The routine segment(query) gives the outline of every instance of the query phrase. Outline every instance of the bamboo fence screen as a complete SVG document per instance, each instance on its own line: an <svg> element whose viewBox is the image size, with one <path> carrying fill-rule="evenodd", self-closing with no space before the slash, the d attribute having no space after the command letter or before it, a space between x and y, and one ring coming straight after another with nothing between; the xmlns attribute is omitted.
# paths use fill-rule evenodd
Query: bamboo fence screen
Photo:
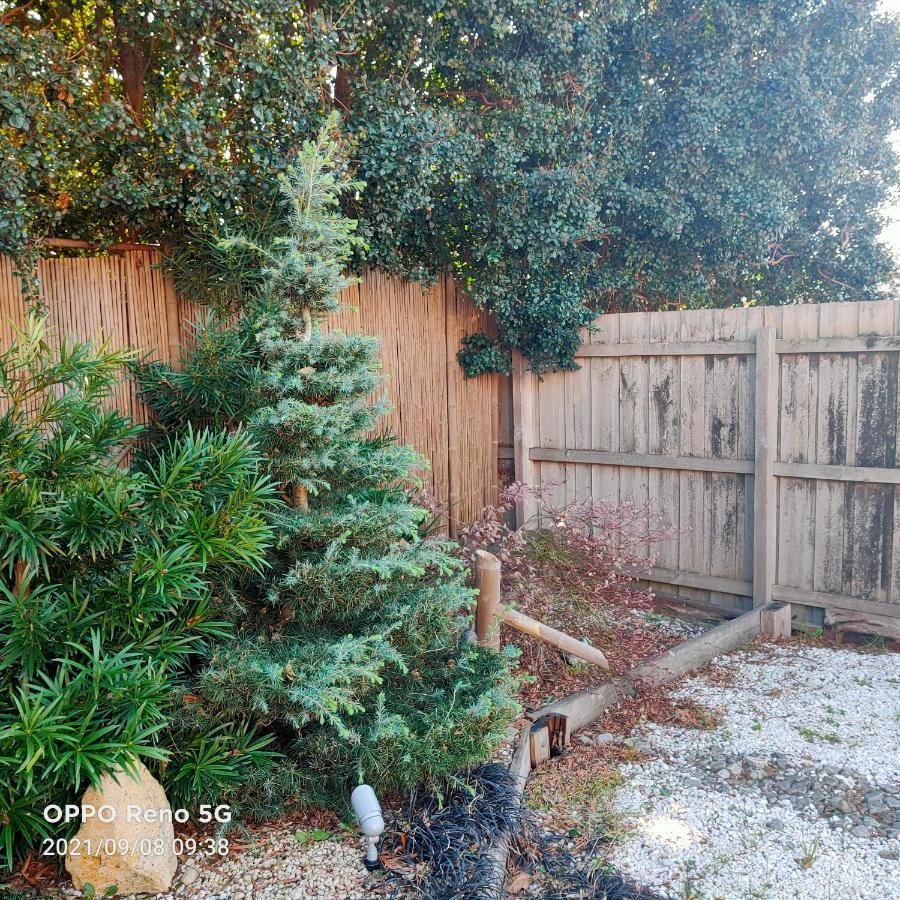
<svg viewBox="0 0 900 900"><path fill-rule="evenodd" d="M487 328L485 318L457 288L451 278L441 278L430 288L368 271L361 282L348 290L344 298L347 307L326 326L378 336L387 394L393 408L383 426L431 460L431 469L422 474L425 489L450 505L449 530L454 534L460 524L473 520L484 505L495 502L497 490L497 377L466 381L454 357L462 335ZM153 250L131 250L119 254L73 258L48 258L41 261L39 271L42 295L50 313L51 333L89 340L108 339L112 348L130 347L159 359L176 362L194 310L177 296L170 282L156 265L160 259ZM0 346L7 347L13 335L12 325L22 325L27 311L9 259L0 257ZM122 380L115 397L116 406L139 421L147 420L147 413L128 381Z"/></svg>

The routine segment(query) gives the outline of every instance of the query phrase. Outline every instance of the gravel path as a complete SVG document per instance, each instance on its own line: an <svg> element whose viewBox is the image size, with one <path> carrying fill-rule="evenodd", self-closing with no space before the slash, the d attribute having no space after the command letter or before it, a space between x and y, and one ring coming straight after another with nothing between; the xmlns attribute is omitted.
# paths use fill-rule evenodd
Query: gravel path
<svg viewBox="0 0 900 900"><path fill-rule="evenodd" d="M720 726L706 731L648 725L628 742L651 756L648 760L621 767L624 784L616 794L615 807L623 821L623 837L613 848L610 861L635 880L679 900L827 900L900 898L900 656L808 647L765 645L719 659L707 673L686 683L679 693L719 712Z"/></svg>
<svg viewBox="0 0 900 900"><path fill-rule="evenodd" d="M190 857L180 863L172 887L168 892L156 895L152 900L365 900L371 900L373 893L367 889L370 876L362 864L364 848L361 840L334 837L310 843L301 843L296 836L296 825L286 826L261 832L247 849L234 849L225 857L201 854ZM79 898L84 894L69 887L62 892L64 897ZM149 900L148 895L140 895L140 900Z"/></svg>

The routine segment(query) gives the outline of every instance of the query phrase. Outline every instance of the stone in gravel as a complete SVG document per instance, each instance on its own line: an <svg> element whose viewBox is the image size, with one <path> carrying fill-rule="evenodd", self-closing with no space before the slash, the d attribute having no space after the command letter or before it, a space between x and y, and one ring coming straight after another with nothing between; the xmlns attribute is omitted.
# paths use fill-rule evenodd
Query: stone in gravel
<svg viewBox="0 0 900 900"><path fill-rule="evenodd" d="M879 856L884 859L889 860L896 861L900 860L900 852L893 850L884 850L879 852Z"/></svg>
<svg viewBox="0 0 900 900"><path fill-rule="evenodd" d="M869 828L863 825L857 825L851 829L851 834L857 837L866 838L870 837L870 833Z"/></svg>
<svg viewBox="0 0 900 900"><path fill-rule="evenodd" d="M731 774L727 768L721 768L717 773L718 778L725 780L729 779L730 775Z"/></svg>
<svg viewBox="0 0 900 900"><path fill-rule="evenodd" d="M596 735L594 739L595 743L599 745L606 744L615 743L618 739L616 735L611 733L601 733Z"/></svg>
<svg viewBox="0 0 900 900"><path fill-rule="evenodd" d="M590 736L582 735L579 738L579 742L584 745L590 746L594 744Z"/></svg>
<svg viewBox="0 0 900 900"><path fill-rule="evenodd" d="M91 883L99 895L110 886L116 885L120 894L165 892L169 889L176 871L177 859L172 849L174 838L170 806L161 785L140 761L133 760L133 773L118 772L103 775L97 788L89 788L82 797L82 806L93 806L96 810L108 804L117 814L113 821L101 822L99 818L91 818L83 823L76 836L82 847L90 845L101 846L108 840L116 847L123 841L129 848L139 847L142 841L162 848L160 853L127 853L67 854L65 865L77 889L81 889L85 883ZM129 820L125 813L132 806L147 812L137 822ZM168 812L168 821L146 821L152 810L160 820Z"/></svg>
<svg viewBox="0 0 900 900"><path fill-rule="evenodd" d="M762 756L750 755L746 755L745 760L748 766L754 769L765 769L768 764L768 759Z"/></svg>

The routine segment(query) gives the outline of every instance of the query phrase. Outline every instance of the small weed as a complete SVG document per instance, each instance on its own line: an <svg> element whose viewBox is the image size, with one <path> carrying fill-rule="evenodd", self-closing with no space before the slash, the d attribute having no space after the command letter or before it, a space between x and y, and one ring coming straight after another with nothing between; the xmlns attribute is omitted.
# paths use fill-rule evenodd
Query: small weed
<svg viewBox="0 0 900 900"><path fill-rule="evenodd" d="M324 841L333 837L329 831L322 829L313 829L309 831L300 829L295 832L295 838L301 845L305 846L309 844Z"/></svg>
<svg viewBox="0 0 900 900"><path fill-rule="evenodd" d="M869 687L873 685L871 679L861 676L853 675L853 680L858 686Z"/></svg>
<svg viewBox="0 0 900 900"><path fill-rule="evenodd" d="M802 628L798 631L796 641L802 645L818 645L821 641L824 635L824 630L822 627L808 628Z"/></svg>
<svg viewBox="0 0 900 900"><path fill-rule="evenodd" d="M811 743L815 743L823 741L829 743L836 744L841 743L841 738L837 733L833 732L822 733L810 728L805 727L798 729L799 734L806 740Z"/></svg>
<svg viewBox="0 0 900 900"><path fill-rule="evenodd" d="M761 888L751 890L747 897L751 900L767 900L771 895L772 884L766 883Z"/></svg>
<svg viewBox="0 0 900 900"><path fill-rule="evenodd" d="M755 718L751 726L752 730L758 732L762 731L762 724L757 720Z"/></svg>
<svg viewBox="0 0 900 900"><path fill-rule="evenodd" d="M86 900L95 900L99 897L114 897L118 892L117 885L108 885L105 889L102 894L98 894L95 886L91 883L85 883L82 889L82 892Z"/></svg>
<svg viewBox="0 0 900 900"><path fill-rule="evenodd" d="M696 870L696 864L694 860L686 860L682 866L684 880L678 900L702 900L702 893L699 887L694 880L694 874Z"/></svg>
<svg viewBox="0 0 900 900"><path fill-rule="evenodd" d="M802 869L810 869L814 863L819 854L821 841L818 836L811 842L802 842L800 847L802 854L798 861L799 864Z"/></svg>

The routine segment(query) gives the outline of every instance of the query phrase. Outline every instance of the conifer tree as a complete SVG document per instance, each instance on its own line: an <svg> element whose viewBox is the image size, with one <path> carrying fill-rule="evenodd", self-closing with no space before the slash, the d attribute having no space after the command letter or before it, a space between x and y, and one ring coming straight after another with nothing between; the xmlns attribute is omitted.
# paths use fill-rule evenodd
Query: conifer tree
<svg viewBox="0 0 900 900"><path fill-rule="evenodd" d="M66 827L41 818L45 805L78 803L85 788L119 767L130 768L135 756L151 762L163 777L170 796L184 797L180 784L190 778L216 791L276 764L277 755L264 749L273 739L246 729L221 730L205 739L201 755L196 741L175 739L170 730L173 695L197 658L204 658L229 629L216 613L212 574L239 569L260 570L272 535L265 512L278 500L247 435L189 429L160 445L153 460L130 469L120 464L143 429L109 406L130 355L47 336L47 318L34 314L0 357L0 873L42 838L62 836Z"/></svg>
<svg viewBox="0 0 900 900"><path fill-rule="evenodd" d="M174 433L202 422L245 429L264 453L266 474L281 486L283 503L275 517L276 540L266 572L227 576L219 592L229 599L234 638L219 643L194 683L189 713L195 726L224 721L273 733L292 764L268 775L259 802L278 801L286 792L316 801L334 799L362 778L383 788L402 788L481 759L502 736L515 709L506 658L465 643L464 631L473 597L453 544L419 534L430 514L412 502L407 492L414 471L426 464L414 451L374 432L386 405L371 397L381 384L375 339L321 330L322 318L339 308L338 293L349 283L342 271L353 247L355 223L340 215L340 194L361 188L335 174L336 144L327 129L302 149L297 166L281 177L278 237L264 242L233 235L220 244L221 250L248 265L242 276L248 294L240 310L217 310L196 322L194 342L178 370L152 364L137 374L160 431Z"/></svg>

